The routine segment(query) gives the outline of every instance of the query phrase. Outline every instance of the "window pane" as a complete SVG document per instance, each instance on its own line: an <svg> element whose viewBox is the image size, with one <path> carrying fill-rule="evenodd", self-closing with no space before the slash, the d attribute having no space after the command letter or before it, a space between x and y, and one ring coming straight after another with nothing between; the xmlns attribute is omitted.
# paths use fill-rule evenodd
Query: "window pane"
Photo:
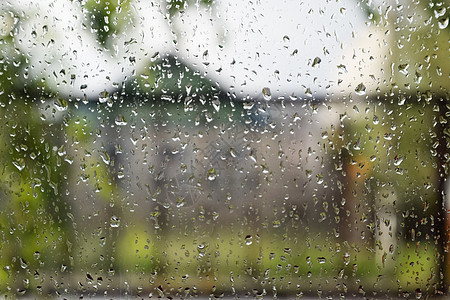
<svg viewBox="0 0 450 300"><path fill-rule="evenodd" d="M176 298L199 297L353 297L432 298L449 293L449 150L450 146L449 63L449 3L445 1L289 1L249 1L172 0L160 1L124 0L43 1L7 1L0 3L0 293L6 297L167 297Z"/></svg>

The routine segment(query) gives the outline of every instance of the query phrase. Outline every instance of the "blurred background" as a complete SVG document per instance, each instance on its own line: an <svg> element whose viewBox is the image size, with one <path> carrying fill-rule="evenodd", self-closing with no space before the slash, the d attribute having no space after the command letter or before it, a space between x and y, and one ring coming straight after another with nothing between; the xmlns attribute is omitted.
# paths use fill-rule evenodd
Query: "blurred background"
<svg viewBox="0 0 450 300"><path fill-rule="evenodd" d="M6 297L173 297L256 297L394 297L417 298L444 297L449 291L449 245L450 229L448 185L450 152L449 51L449 1L415 0L278 1L184 0L147 1L137 0L5 1L0 4L0 294Z"/></svg>

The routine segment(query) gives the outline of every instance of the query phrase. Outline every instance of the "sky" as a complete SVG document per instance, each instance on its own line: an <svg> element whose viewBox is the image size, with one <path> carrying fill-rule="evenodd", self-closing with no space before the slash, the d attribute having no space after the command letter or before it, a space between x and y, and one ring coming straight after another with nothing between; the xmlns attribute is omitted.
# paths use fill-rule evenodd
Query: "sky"
<svg viewBox="0 0 450 300"><path fill-rule="evenodd" d="M258 97L264 89L270 92L272 98L292 95L299 98L306 98L352 92L361 83L369 88L377 83L372 78L381 78L381 74L368 74L381 68L370 67L379 62L368 57L382 58L383 48L378 37L370 36L372 30L365 24L367 17L354 0L332 1L304 1L292 0L276 1L264 0L244 1L220 0L210 9L196 5L190 5L170 22L164 11L165 1L131 0L130 18L122 33L115 37L107 49L98 45L93 32L82 24L90 24L78 1L24 0L11 1L0 3L4 24L11 24L11 18L7 11L12 10L21 17L15 33L15 46L28 56L30 64L29 76L37 81L44 78L47 84L60 94L80 97L85 94L90 98L96 98L103 90L110 91L131 77L142 73L153 56L173 55L208 78L218 83L221 88L242 97ZM130 61L131 56L136 62Z"/></svg>

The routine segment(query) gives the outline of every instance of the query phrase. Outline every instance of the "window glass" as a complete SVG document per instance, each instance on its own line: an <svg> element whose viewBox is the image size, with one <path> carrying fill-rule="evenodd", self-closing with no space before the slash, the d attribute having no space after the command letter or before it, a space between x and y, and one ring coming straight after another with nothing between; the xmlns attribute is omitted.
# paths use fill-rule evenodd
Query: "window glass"
<svg viewBox="0 0 450 300"><path fill-rule="evenodd" d="M448 181L450 160L449 43L449 2L417 0L256 1L208 0L79 0L7 0L0 3L0 294L5 297L56 297L161 298L282 297L349 297L430 298L444 296L449 292L450 187Z"/></svg>

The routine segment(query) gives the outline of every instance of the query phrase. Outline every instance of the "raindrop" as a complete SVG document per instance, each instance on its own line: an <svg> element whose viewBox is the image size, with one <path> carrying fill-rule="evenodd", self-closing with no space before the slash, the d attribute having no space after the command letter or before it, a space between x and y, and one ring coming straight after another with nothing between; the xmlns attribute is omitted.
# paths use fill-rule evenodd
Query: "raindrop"
<svg viewBox="0 0 450 300"><path fill-rule="evenodd" d="M353 145L353 149L356 150L360 150L361 148L361 140L359 137L357 140Z"/></svg>
<svg viewBox="0 0 450 300"><path fill-rule="evenodd" d="M252 243L252 237L251 235L247 235L245 238L245 242L247 246L251 245Z"/></svg>
<svg viewBox="0 0 450 300"><path fill-rule="evenodd" d="M113 228L118 228L120 225L120 219L118 217L114 216L112 216L110 220L110 226Z"/></svg>
<svg viewBox="0 0 450 300"><path fill-rule="evenodd" d="M312 67L316 67L317 66L321 63L321 59L319 57L315 57L312 64Z"/></svg>
<svg viewBox="0 0 450 300"><path fill-rule="evenodd" d="M190 95L192 87L192 85L188 83L188 84L185 85L186 94L189 95Z"/></svg>
<svg viewBox="0 0 450 300"><path fill-rule="evenodd" d="M360 83L360 85L359 83L355 89L356 94L359 95L364 95L366 92L366 88L364 84L362 83Z"/></svg>
<svg viewBox="0 0 450 300"><path fill-rule="evenodd" d="M312 92L310 88L306 88L305 93L306 96L311 97L312 97Z"/></svg>
<svg viewBox="0 0 450 300"><path fill-rule="evenodd" d="M20 171L22 171L25 167L25 162L23 158L17 158L19 159L15 159L17 160L12 162L15 167Z"/></svg>
<svg viewBox="0 0 450 300"><path fill-rule="evenodd" d="M20 264L23 269L27 269L28 267L28 265L26 261L22 258L20 258Z"/></svg>
<svg viewBox="0 0 450 300"><path fill-rule="evenodd" d="M234 148L230 148L229 154L230 152L231 157L236 158L237 156L236 152Z"/></svg>
<svg viewBox="0 0 450 300"><path fill-rule="evenodd" d="M449 17L444 17L446 18L442 18L438 20L438 25L440 29L444 29L447 28L447 27L449 23Z"/></svg>
<svg viewBox="0 0 450 300"><path fill-rule="evenodd" d="M416 84L419 84L421 81L423 77L422 77L421 73L417 72L415 72L415 78L414 80Z"/></svg>
<svg viewBox="0 0 450 300"><path fill-rule="evenodd" d="M398 67L399 72L405 75L406 76L408 76L408 70L407 70L409 66L409 64L400 64Z"/></svg>
<svg viewBox="0 0 450 300"><path fill-rule="evenodd" d="M207 49L206 51L204 51L202 56L203 60L208 60L208 57L209 53Z"/></svg>
<svg viewBox="0 0 450 300"><path fill-rule="evenodd" d="M99 101L100 103L104 103L108 101L109 99L109 93L105 90L101 92L100 91L99 97Z"/></svg>
<svg viewBox="0 0 450 300"><path fill-rule="evenodd" d="M264 87L262 90L262 93L265 100L270 100L272 95L271 96L271 92L269 88L268 87Z"/></svg>
<svg viewBox="0 0 450 300"><path fill-rule="evenodd" d="M326 258L324 257L318 257L317 260L319 264L323 264L326 263Z"/></svg>
<svg viewBox="0 0 450 300"><path fill-rule="evenodd" d="M24 295L26 292L26 290L24 289L18 289L17 292L19 295Z"/></svg>
<svg viewBox="0 0 450 300"><path fill-rule="evenodd" d="M64 144L62 145L58 148L58 156L62 157L62 156L66 155L66 148Z"/></svg>
<svg viewBox="0 0 450 300"><path fill-rule="evenodd" d="M216 172L214 168L212 168L208 170L208 180L213 181L215 180L217 176Z"/></svg>
<svg viewBox="0 0 450 300"><path fill-rule="evenodd" d="M375 125L379 124L379 120L378 116L375 115L373 118L373 124Z"/></svg>
<svg viewBox="0 0 450 300"><path fill-rule="evenodd" d="M218 99L214 99L212 102L212 104L214 108L216 111L217 112L219 112L220 108L220 101Z"/></svg>
<svg viewBox="0 0 450 300"><path fill-rule="evenodd" d="M66 111L68 108L68 101L64 99L60 98L58 98L55 102L55 106L58 111Z"/></svg>
<svg viewBox="0 0 450 300"><path fill-rule="evenodd" d="M207 248L205 244L201 243L203 244L199 244L197 247L197 251L199 252L199 256L202 257L204 256L206 252L206 248Z"/></svg>
<svg viewBox="0 0 450 300"><path fill-rule="evenodd" d="M159 52L155 52L154 55L149 59L153 62L155 62L158 58L159 60L160 54L159 56Z"/></svg>
<svg viewBox="0 0 450 300"><path fill-rule="evenodd" d="M251 110L253 108L254 104L254 102L244 102L243 104L243 108L246 110Z"/></svg>
<svg viewBox="0 0 450 300"><path fill-rule="evenodd" d="M124 116L120 114L117 116L116 116L115 120L115 124L119 126L124 126L128 123L127 122Z"/></svg>
<svg viewBox="0 0 450 300"><path fill-rule="evenodd" d="M423 294L420 288L418 288L415 290L416 298L417 299L423 298L422 297Z"/></svg>
<svg viewBox="0 0 450 300"><path fill-rule="evenodd" d="M435 17L438 18L445 15L446 12L446 8L444 7L439 7L435 9L434 12Z"/></svg>
<svg viewBox="0 0 450 300"><path fill-rule="evenodd" d="M393 135L391 134L393 133L385 133L383 136L385 140L390 140L388 141L392 140Z"/></svg>
<svg viewBox="0 0 450 300"><path fill-rule="evenodd" d="M185 199L182 197L178 197L177 201L176 202L176 207L179 208L185 206L186 202L185 204Z"/></svg>
<svg viewBox="0 0 450 300"><path fill-rule="evenodd" d="M111 161L109 154L105 151L100 151L99 154L103 162L107 165L109 165Z"/></svg>
<svg viewBox="0 0 450 300"><path fill-rule="evenodd" d="M345 65L341 64L336 67L339 69L339 70L344 72L347 73L347 70Z"/></svg>
<svg viewBox="0 0 450 300"><path fill-rule="evenodd" d="M403 161L403 157L398 155L396 155L394 159L394 164L395 166L399 166L402 162Z"/></svg>

